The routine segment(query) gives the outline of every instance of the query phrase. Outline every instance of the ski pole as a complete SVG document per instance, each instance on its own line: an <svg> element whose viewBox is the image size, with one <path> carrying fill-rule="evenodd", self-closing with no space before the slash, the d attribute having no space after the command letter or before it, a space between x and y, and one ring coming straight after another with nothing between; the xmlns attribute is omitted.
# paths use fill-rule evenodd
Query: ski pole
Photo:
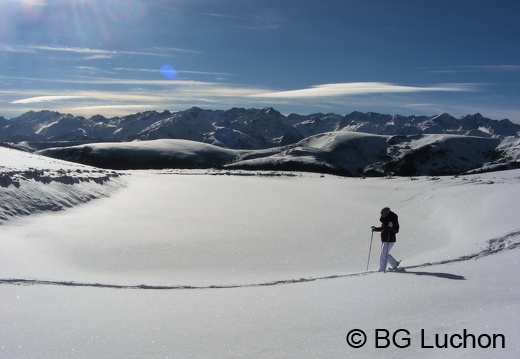
<svg viewBox="0 0 520 359"><path fill-rule="evenodd" d="M369 251L368 255L367 266L366 271L368 271L369 264L371 252L372 243L373 239L373 235L374 231L373 229L372 232L370 243Z"/></svg>
<svg viewBox="0 0 520 359"><path fill-rule="evenodd" d="M391 231L393 227L393 223L391 222L389 222L388 225L388 240L386 248L385 263L384 273L386 273L386 270L388 262L388 257L390 240L391 236Z"/></svg>

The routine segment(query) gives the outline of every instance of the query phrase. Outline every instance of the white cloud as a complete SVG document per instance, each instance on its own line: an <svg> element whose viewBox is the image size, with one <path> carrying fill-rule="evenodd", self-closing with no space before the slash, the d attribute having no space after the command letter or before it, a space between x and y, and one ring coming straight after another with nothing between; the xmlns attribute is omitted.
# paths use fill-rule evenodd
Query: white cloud
<svg viewBox="0 0 520 359"><path fill-rule="evenodd" d="M251 95L254 97L279 98L306 98L327 97L351 95L359 95L383 93L413 93L417 92L448 91L474 91L476 87L474 84L443 84L432 86L428 86L422 87L397 85L389 83L375 82L355 82L353 83L341 83L317 85L309 88L287 91L273 92Z"/></svg>
<svg viewBox="0 0 520 359"><path fill-rule="evenodd" d="M242 87L234 87L228 84L210 83L190 81L161 81L161 83L168 83L173 86L156 89L138 89L122 91L97 91L93 90L71 91L64 93L55 93L51 90L32 91L27 93L21 92L0 91L3 96L15 98L8 103L19 109L24 105L36 108L52 108L59 111L67 110L76 112L95 111L101 111L105 113L112 113L117 109L120 114L123 109L141 108L150 109L170 108L174 104L181 106L194 106L204 104L227 104L231 107L241 103L251 94L260 93L258 89ZM145 83L156 85L156 81ZM24 98L19 98L25 94L30 96ZM142 85L143 82L136 82Z"/></svg>
<svg viewBox="0 0 520 359"><path fill-rule="evenodd" d="M37 103L46 102L57 101L75 99L82 98L85 96L69 95L50 95L46 96L38 96L24 99L16 100L9 103L14 104L20 104Z"/></svg>
<svg viewBox="0 0 520 359"><path fill-rule="evenodd" d="M108 116L122 115L144 110L183 109L195 106L216 109L226 109L232 107L257 107L272 106L286 112L309 113L326 108L329 112L344 113L352 110L413 114L417 111L431 113L447 112L457 116L475 112L492 114L484 104L475 105L475 100L473 94L470 101L461 101L471 91L486 89L474 84L439 84L425 87L407 86L375 82L327 84L299 90L275 92L268 89L228 83L179 80L148 80L92 77L83 79L37 79L47 83L47 89L19 90L0 90L4 103L1 115L13 116L29 110L46 109L83 115L92 115L98 113ZM66 90L56 91L54 83L90 84L99 89ZM86 71L96 71L97 68L79 66ZM516 118L507 114L509 110L504 109L503 117ZM454 91L461 91L456 97ZM353 96L346 100L345 96ZM465 104L468 108L461 108Z"/></svg>
<svg viewBox="0 0 520 359"><path fill-rule="evenodd" d="M98 60L111 59L112 57L111 55L99 54L95 54L97 55L93 55L84 57L85 60Z"/></svg>
<svg viewBox="0 0 520 359"><path fill-rule="evenodd" d="M28 45L21 48L25 48L33 50L49 51L62 52L68 52L86 54L114 54L118 52L112 51L97 49L86 48L74 47L62 47L54 46L34 45Z"/></svg>

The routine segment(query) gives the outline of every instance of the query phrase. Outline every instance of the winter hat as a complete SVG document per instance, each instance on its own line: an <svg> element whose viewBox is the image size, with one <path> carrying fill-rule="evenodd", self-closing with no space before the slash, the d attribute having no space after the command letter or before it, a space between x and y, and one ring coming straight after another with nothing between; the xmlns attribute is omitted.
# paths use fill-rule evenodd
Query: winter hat
<svg viewBox="0 0 520 359"><path fill-rule="evenodd" d="M389 215L390 211L390 208L388 207L386 207L381 210L381 215L383 218Z"/></svg>

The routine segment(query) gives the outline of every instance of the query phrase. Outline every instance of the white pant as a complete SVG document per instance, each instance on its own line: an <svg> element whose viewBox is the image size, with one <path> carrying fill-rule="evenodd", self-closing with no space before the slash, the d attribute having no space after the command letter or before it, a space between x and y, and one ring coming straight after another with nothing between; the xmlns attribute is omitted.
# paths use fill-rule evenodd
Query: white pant
<svg viewBox="0 0 520 359"><path fill-rule="evenodd" d="M390 255L390 251L395 243L396 242L382 242L381 246L380 261L379 270L380 272L385 271L387 265L388 265L393 268L397 266L399 264L398 263L392 255Z"/></svg>

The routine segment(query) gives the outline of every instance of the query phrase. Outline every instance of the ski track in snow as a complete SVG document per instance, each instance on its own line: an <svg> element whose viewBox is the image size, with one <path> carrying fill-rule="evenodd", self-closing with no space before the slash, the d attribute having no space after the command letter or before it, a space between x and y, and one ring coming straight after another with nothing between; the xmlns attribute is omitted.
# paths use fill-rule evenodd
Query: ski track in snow
<svg viewBox="0 0 520 359"><path fill-rule="evenodd" d="M163 290L194 290L225 289L263 287L292 284L339 278L364 276L369 274L378 273L373 269L372 271L349 273L326 276L283 280L277 280L269 282L246 284L213 285L203 286L177 285L126 285L97 283L66 281L59 281L36 279L19 279L15 278L5 279L0 279L0 285L20 285L24 286L43 285L49 285L71 287L87 287L117 289ZM462 256L457 258L401 267L396 273L407 273L419 275L424 275L428 274L448 279L464 280L464 277L452 274L442 273L407 272L407 269L423 268L471 260L475 260L507 250L516 249L520 247L520 229L501 237L488 240L488 247L477 253Z"/></svg>

